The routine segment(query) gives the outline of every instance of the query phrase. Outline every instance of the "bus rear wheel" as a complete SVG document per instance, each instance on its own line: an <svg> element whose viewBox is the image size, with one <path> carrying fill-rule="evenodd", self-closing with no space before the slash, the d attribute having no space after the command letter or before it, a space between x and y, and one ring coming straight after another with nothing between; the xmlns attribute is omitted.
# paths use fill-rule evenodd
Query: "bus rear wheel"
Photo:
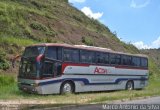
<svg viewBox="0 0 160 110"><path fill-rule="evenodd" d="M60 93L63 94L73 93L74 92L74 88L72 83L70 82L64 82L61 86Z"/></svg>
<svg viewBox="0 0 160 110"><path fill-rule="evenodd" d="M134 85L133 81L128 81L126 84L126 90L134 90Z"/></svg>

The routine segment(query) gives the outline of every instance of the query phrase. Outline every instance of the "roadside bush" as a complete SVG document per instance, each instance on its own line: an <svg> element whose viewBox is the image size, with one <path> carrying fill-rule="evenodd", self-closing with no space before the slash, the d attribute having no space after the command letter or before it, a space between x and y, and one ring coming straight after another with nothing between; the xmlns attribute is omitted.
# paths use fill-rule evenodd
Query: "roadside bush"
<svg viewBox="0 0 160 110"><path fill-rule="evenodd" d="M50 36L55 37L56 36L56 32L55 31L51 31L49 29L46 33L47 36Z"/></svg>
<svg viewBox="0 0 160 110"><path fill-rule="evenodd" d="M6 59L6 57L5 59L6 53L4 51L0 50L0 69L1 69L5 70L9 68L9 64Z"/></svg>
<svg viewBox="0 0 160 110"><path fill-rule="evenodd" d="M30 27L33 29L43 31L45 32L49 29L44 25L42 24L37 22L34 22L30 24Z"/></svg>

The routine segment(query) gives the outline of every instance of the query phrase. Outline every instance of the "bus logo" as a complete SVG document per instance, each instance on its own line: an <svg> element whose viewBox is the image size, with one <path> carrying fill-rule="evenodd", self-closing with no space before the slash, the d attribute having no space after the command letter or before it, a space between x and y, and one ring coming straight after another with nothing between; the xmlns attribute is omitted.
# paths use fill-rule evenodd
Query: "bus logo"
<svg viewBox="0 0 160 110"><path fill-rule="evenodd" d="M103 74L107 73L107 69L96 67L94 71L94 74Z"/></svg>

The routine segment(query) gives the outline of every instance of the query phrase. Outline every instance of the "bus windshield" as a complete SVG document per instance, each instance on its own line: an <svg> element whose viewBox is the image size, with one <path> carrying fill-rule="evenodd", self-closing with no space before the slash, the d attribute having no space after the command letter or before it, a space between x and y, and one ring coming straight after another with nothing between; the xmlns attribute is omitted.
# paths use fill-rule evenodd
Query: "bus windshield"
<svg viewBox="0 0 160 110"><path fill-rule="evenodd" d="M45 50L45 46L29 46L31 47L26 47L26 48L23 55L21 59L20 67L20 71L19 76L24 77L37 77L38 73L37 73L39 69L39 67L38 69L39 65L37 65L37 63L36 59L39 55L44 54Z"/></svg>
<svg viewBox="0 0 160 110"><path fill-rule="evenodd" d="M61 67L62 53L62 49L61 47L49 46L32 46L30 47L26 47L25 51L21 59L20 69L19 74L20 77L30 78L51 77L55 77L60 75L61 73Z"/></svg>
<svg viewBox="0 0 160 110"><path fill-rule="evenodd" d="M26 48L24 53L23 56L26 57L33 57L37 56L41 54L44 54L45 48L44 46L36 46L32 47L28 47Z"/></svg>

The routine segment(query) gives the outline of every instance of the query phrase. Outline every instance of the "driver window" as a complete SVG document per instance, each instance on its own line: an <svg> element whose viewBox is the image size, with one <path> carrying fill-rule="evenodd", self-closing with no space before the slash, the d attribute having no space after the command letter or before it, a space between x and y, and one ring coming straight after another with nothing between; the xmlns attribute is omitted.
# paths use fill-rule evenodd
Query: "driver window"
<svg viewBox="0 0 160 110"><path fill-rule="evenodd" d="M53 77L53 66L54 68L53 63L49 62L45 62L44 67L43 71L44 69L43 76L44 77Z"/></svg>

